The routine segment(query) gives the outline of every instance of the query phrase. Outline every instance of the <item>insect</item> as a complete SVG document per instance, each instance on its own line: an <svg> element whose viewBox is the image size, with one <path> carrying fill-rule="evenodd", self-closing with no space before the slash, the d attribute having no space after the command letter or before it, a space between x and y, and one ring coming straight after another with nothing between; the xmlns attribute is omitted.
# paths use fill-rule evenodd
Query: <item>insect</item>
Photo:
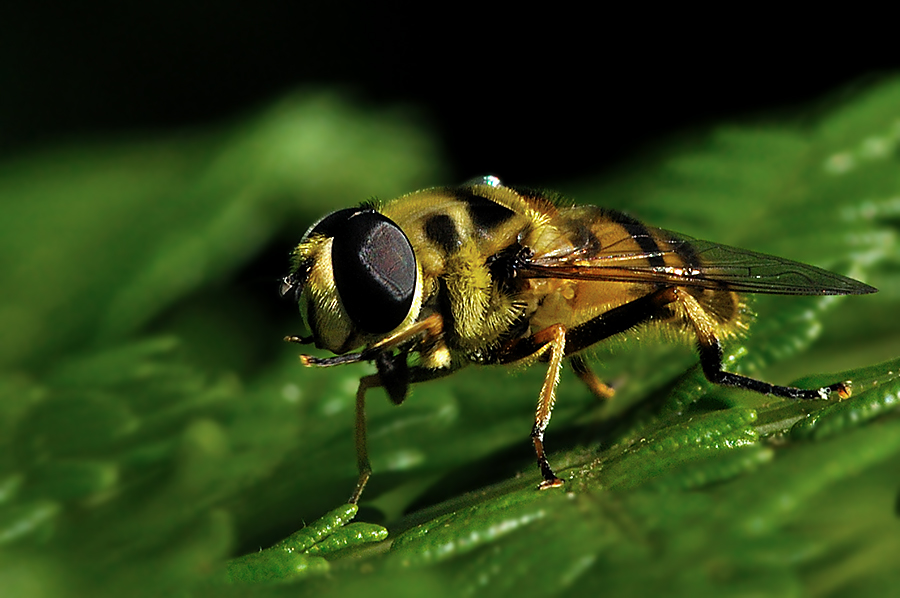
<svg viewBox="0 0 900 598"><path fill-rule="evenodd" d="M349 502L356 504L371 474L366 443L365 397L368 390L382 386L394 404L404 401L410 385L445 376L469 364L548 363L531 434L544 489L563 485L546 458L543 435L551 417L560 370L565 359L596 396L609 397L613 393L590 368L579 352L595 343L642 324L677 328L695 338L703 373L713 383L793 399L826 399L833 393L849 397L850 385L841 382L813 390L778 386L723 370L721 342L745 328L747 315L739 294L850 295L877 292L873 287L826 270L777 257L698 240L643 224L622 212L591 206L567 205L542 193L503 186L496 177L484 177L461 187L422 190L378 206L369 204L334 212L311 226L292 254L292 271L283 280L281 293L296 300L310 334L286 337L287 341L314 345L337 355L328 359L302 355L304 365L325 367L357 362L373 362L378 372L361 378L357 393L355 440L360 478Z"/></svg>

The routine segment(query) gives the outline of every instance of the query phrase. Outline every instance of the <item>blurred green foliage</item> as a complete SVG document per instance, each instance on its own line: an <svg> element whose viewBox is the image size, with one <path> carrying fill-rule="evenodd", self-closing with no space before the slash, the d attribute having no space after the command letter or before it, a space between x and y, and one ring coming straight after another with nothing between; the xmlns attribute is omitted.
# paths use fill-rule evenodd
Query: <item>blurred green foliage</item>
<svg viewBox="0 0 900 598"><path fill-rule="evenodd" d="M328 94L291 96L265 112L221 128L161 138L57 147L0 164L0 519L0 594L7 596L483 595L491 595L882 596L900 584L900 424L898 360L871 365L900 354L900 250L900 81L887 81L811 119L724 127L671 144L598 181L566 181L556 187L578 200L626 210L656 226L825 266L879 287L878 295L849 298L755 298L756 321L748 338L729 344L728 368L778 382L805 377L807 387L851 378L855 395L847 401L789 402L708 385L689 348L631 334L592 351L599 371L620 389L612 403L601 405L565 371L547 443L557 470L569 480L564 490L539 492L528 433L543 372L473 368L418 388L399 409L373 391L369 404L370 453L375 471L359 514L343 505L356 479L352 426L355 385L367 366L302 370L294 348L279 341L298 320L274 293L291 246L317 216L376 195L388 197L433 184L446 184L436 143L424 127L402 114L364 111Z"/></svg>

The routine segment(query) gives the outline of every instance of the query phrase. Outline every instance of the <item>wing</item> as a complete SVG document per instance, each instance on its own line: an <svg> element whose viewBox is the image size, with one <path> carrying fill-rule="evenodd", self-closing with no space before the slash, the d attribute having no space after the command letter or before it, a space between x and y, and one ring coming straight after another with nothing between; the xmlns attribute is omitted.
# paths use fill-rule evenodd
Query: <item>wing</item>
<svg viewBox="0 0 900 598"><path fill-rule="evenodd" d="M813 266L774 256L696 239L661 229L642 227L644 232L590 246L583 246L566 253L521 259L516 275L528 278L555 278L623 282L635 282L716 289L725 289L739 292L794 295L850 295L874 293L877 289L856 280Z"/></svg>

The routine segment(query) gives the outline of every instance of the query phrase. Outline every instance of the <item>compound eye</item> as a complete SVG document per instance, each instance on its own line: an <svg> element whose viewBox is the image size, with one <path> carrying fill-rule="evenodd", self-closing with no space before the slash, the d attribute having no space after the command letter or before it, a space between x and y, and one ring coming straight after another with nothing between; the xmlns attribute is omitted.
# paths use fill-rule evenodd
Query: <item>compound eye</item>
<svg viewBox="0 0 900 598"><path fill-rule="evenodd" d="M345 222L328 232L333 236L332 253L333 274L337 290L344 308L355 325L362 330L371 333L385 333L397 327L408 315L414 299L417 274L415 254L407 237L393 221L372 210L356 210L351 213L342 210L339 214L346 217Z"/></svg>

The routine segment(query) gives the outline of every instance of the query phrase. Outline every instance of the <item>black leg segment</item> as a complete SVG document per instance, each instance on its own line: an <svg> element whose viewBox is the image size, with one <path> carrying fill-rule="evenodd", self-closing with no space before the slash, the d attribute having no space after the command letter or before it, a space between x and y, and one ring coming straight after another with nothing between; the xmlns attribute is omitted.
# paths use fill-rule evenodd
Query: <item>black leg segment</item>
<svg viewBox="0 0 900 598"><path fill-rule="evenodd" d="M698 343L698 349L701 364L704 374L709 381L719 385L740 388L763 394L793 399L827 399L834 391L843 396L849 396L849 390L843 382L816 389L802 389L775 385L740 375L723 371L722 366L723 352L720 343L716 341L711 344Z"/></svg>

